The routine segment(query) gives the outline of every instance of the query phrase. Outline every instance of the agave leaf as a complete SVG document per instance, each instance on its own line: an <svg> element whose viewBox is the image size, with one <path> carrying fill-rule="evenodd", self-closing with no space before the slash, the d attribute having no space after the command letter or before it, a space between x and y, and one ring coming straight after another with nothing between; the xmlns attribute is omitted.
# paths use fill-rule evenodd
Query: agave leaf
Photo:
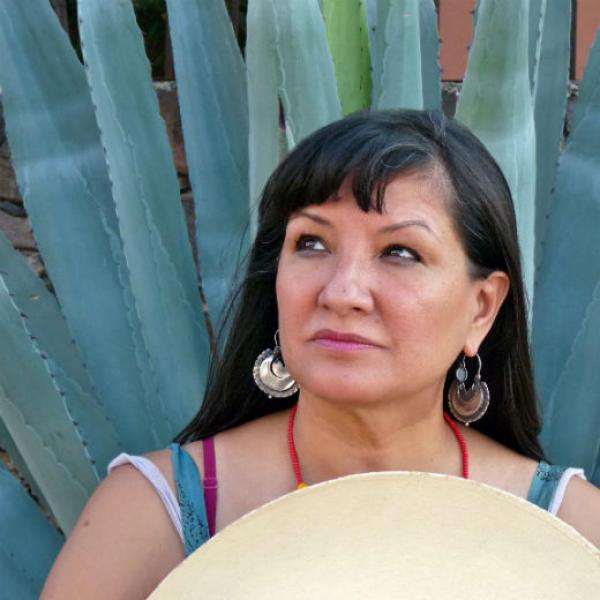
<svg viewBox="0 0 600 600"><path fill-rule="evenodd" d="M542 30L544 17L543 15L546 9L547 0L530 0L529 19L529 63L530 85L533 93L536 78L537 68L539 60L541 47Z"/></svg>
<svg viewBox="0 0 600 600"><path fill-rule="evenodd" d="M279 104L280 98L285 112L286 148L291 148L300 139L341 116L341 107L337 93L333 63L328 49L325 28L318 3L314 0L251 0L248 7L246 56L248 84L249 127L250 195L252 227L255 228L257 200L267 179L279 161L281 145L279 129Z"/></svg>
<svg viewBox="0 0 600 600"><path fill-rule="evenodd" d="M579 88L578 98L574 108L571 124L571 133L575 132L586 115L587 111L591 109L594 105L592 99L596 91L600 85L600 49L597 48L600 46L600 32L597 32L592 49L591 49L586 66L584 76Z"/></svg>
<svg viewBox="0 0 600 600"><path fill-rule="evenodd" d="M18 566L11 563L10 557L2 556L4 553L0 547L0 580L2 583L2 589L0 592L0 600L8 600L15 598L30 600L34 600L38 598L41 590L37 590L25 577L23 577ZM2 594L7 589L7 595Z"/></svg>
<svg viewBox="0 0 600 600"><path fill-rule="evenodd" d="M178 78L178 92L186 151L195 201L196 237L202 276L202 282L213 324L217 323L225 301L232 289L240 246L249 218L248 195L248 148L244 142L248 135L247 90L245 68L224 2L207 2L203 0L167 0L174 57ZM240 248L245 251L247 243Z"/></svg>
<svg viewBox="0 0 600 600"><path fill-rule="evenodd" d="M284 107L286 122L289 132L289 142L292 146L319 128L341 117L342 111L337 91L333 63L328 47L325 27L317 0L263 0L271 5L275 18L268 25L273 26L275 31L275 50L278 60L278 91Z"/></svg>
<svg viewBox="0 0 600 600"><path fill-rule="evenodd" d="M279 69L277 55L275 51L276 45L275 14L271 3L263 1L250 1L248 5L247 22L247 40L245 52L247 72L249 119L249 171L250 193L251 223L254 235L257 219L256 208L262 189L279 160L281 137L279 123Z"/></svg>
<svg viewBox="0 0 600 600"><path fill-rule="evenodd" d="M597 391L600 386L600 375L595 361L589 358L596 356L598 351L598 332L600 328L600 280L595 287L591 301L587 308L578 332L575 338L567 361L544 408L544 419L545 427L541 437L544 448L552 461L558 464L576 465L582 467L596 485L600 485L600 405Z"/></svg>
<svg viewBox="0 0 600 600"><path fill-rule="evenodd" d="M535 263L538 268L541 258L541 250L546 231L546 226L551 209L551 201L560 149L568 94L570 49L571 17L571 0L556 0L542 3L541 21L542 25L535 64L533 96L536 134L536 216L535 239Z"/></svg>
<svg viewBox="0 0 600 600"><path fill-rule="evenodd" d="M179 194L179 186L165 127L158 110L158 101L152 85L149 62L144 52L143 40L130 2L97 2L93 0L79 0L80 31L87 73L107 160L124 252L130 271L131 290L140 319L142 336L155 369L160 393L172 416L176 430L184 426L198 409L205 383L209 349L205 323L201 311L196 274Z"/></svg>
<svg viewBox="0 0 600 600"><path fill-rule="evenodd" d="M437 18L436 6L433 0L420 0L419 5L420 30L421 52L421 69L423 96L423 108L428 109L441 109L441 72L439 60L439 36Z"/></svg>
<svg viewBox="0 0 600 600"><path fill-rule="evenodd" d="M374 75L374 70L376 62L374 56L375 37L378 26L378 8L384 4L376 0L366 0L366 7L368 30L368 36L371 59L371 66L372 80Z"/></svg>
<svg viewBox="0 0 600 600"><path fill-rule="evenodd" d="M596 388L591 387L582 395L559 396L558 381L573 370L571 355L575 356L575 342L578 337L585 340L589 334L585 331L594 318L591 303L600 280L600 249L597 224L600 220L600 105L600 88L596 88L593 95L582 98L578 102L587 101L580 109L581 119L579 125L571 134L559 163L552 209L549 218L536 289L533 326L533 345L537 385L542 401L547 423L563 424L553 418L561 403L567 403L578 416L589 418L583 407L588 405L591 397L597 402ZM597 55L589 63L585 76L593 81L599 76L589 66L600 67ZM580 367L581 377L585 368L598 370L590 359L591 353ZM593 53L600 53L600 44L593 47ZM548 441L553 434L547 432L543 438Z"/></svg>
<svg viewBox="0 0 600 600"><path fill-rule="evenodd" d="M548 454L554 462L582 466L593 483L600 486L600 435L598 431L600 420L600 406L593 391L599 384L598 370L589 357L597 351L597 334L600 323L600 282L595 288L592 300L587 309L581 328L576 337L568 361L556 384L555 390L549 404L551 411L545 414L545 427L541 439Z"/></svg>
<svg viewBox="0 0 600 600"><path fill-rule="evenodd" d="M421 109L424 105L420 27L420 13L419 0L387 0L389 4L386 23L383 33L384 37L382 58L381 79L378 96L374 98L374 104L378 109L395 108L408 108Z"/></svg>
<svg viewBox="0 0 600 600"><path fill-rule="evenodd" d="M386 25L391 4L389 0L370 0L368 7L368 13L370 37L370 49L372 69L372 106L376 106L382 92L382 80L383 62L385 51L387 46L386 33Z"/></svg>
<svg viewBox="0 0 600 600"><path fill-rule="evenodd" d="M3 368L0 374L0 414L11 436L40 488L59 524L64 531L70 531L87 500L97 485L99 479L82 440L73 424L73 416L69 413L68 404L64 399L68 392L63 391L52 376L47 360L32 346L25 322L28 317L20 315L9 294L2 277L0 277L0 319L3 345L1 359Z"/></svg>
<svg viewBox="0 0 600 600"><path fill-rule="evenodd" d="M371 82L369 44L366 5L365 0L360 0L356 2L339 2L335 0L323 0L323 13L326 26L329 46L334 63L338 91L344 115L369 107L371 103Z"/></svg>
<svg viewBox="0 0 600 600"><path fill-rule="evenodd" d="M16 173L37 241L73 337L77 342L99 397L128 451L139 453L166 442L173 433L159 397L139 330L139 323L131 295L128 270L122 248L102 147L84 71L47 0L31 0L27 3L17 2L0 3L0 82L3 88L4 115Z"/></svg>
<svg viewBox="0 0 600 600"><path fill-rule="evenodd" d="M529 76L528 41L528 4L519 0L480 0L474 39L470 50L468 65L456 113L457 118L471 129L483 142L502 168L511 189L515 203L525 282L530 301L533 301L533 287L535 212L535 128Z"/></svg>
<svg viewBox="0 0 600 600"><path fill-rule="evenodd" d="M1 598L35 599L39 598L44 582L63 543L63 538L44 516L16 479L0 463L0 538L3 542L0 546L0 579L2 585Z"/></svg>
<svg viewBox="0 0 600 600"><path fill-rule="evenodd" d="M4 235L0 233L0 275L15 311L20 315L23 328L28 335L31 348L45 363L47 371L54 380L56 388L62 392L63 401L79 438L84 446L97 480L102 478L108 463L121 449L113 424L107 419L104 409L97 400L87 372L83 366L78 348L72 342L66 323L55 299L19 253L14 250ZM0 381L5 381L27 370L27 363L22 362L22 368L13 373L8 370L8 363L2 362ZM12 349L7 345L10 336L0 338L0 352L8 354ZM29 402L41 402L39 398L31 398ZM0 329L4 330L4 323L0 323Z"/></svg>
<svg viewBox="0 0 600 600"><path fill-rule="evenodd" d="M30 487L32 495L39 499L41 503L47 506L48 503L35 479L31 473L9 432L1 418L0 419L0 447L7 452L11 462L18 474L26 483Z"/></svg>

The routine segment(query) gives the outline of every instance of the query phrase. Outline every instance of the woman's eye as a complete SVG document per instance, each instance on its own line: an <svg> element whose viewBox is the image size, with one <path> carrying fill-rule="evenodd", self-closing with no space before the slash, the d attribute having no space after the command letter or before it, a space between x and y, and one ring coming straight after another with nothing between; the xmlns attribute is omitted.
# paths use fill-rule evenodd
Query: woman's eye
<svg viewBox="0 0 600 600"><path fill-rule="evenodd" d="M409 260L417 262L420 261L420 256L414 251L404 246L398 245L392 245L385 249L384 253L383 251L384 256L388 256L401 259Z"/></svg>
<svg viewBox="0 0 600 600"><path fill-rule="evenodd" d="M314 251L318 252L321 251L326 250L324 244L320 238L306 235L301 235L296 243L296 251Z"/></svg>

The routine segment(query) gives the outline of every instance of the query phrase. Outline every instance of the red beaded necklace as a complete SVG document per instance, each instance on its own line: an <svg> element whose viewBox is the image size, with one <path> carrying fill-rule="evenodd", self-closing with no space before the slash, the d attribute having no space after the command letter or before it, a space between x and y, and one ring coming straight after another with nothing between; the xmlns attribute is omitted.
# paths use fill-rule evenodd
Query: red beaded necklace
<svg viewBox="0 0 600 600"><path fill-rule="evenodd" d="M305 482L303 478L295 445L293 431L294 422L297 410L297 404L292 407L290 414L288 428L288 442L291 459L297 483L297 489L301 489L309 486ZM453 432L459 444L462 457L462 475L464 479L469 479L469 456L467 443L457 425L445 411L443 415L446 422Z"/></svg>

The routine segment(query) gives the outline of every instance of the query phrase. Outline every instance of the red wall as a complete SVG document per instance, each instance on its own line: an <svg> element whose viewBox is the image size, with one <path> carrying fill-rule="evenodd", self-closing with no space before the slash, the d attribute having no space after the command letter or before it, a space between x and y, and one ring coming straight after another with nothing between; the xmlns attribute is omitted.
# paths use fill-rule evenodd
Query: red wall
<svg viewBox="0 0 600 600"><path fill-rule="evenodd" d="M466 67L468 47L472 37L472 12L477 0L439 0L439 26L441 42L440 59L442 70L442 80L461 80ZM589 51L594 39L595 33L600 24L600 0L576 0L575 51L573 70L576 79L582 78ZM563 0L548 0L552 1L565 1Z"/></svg>

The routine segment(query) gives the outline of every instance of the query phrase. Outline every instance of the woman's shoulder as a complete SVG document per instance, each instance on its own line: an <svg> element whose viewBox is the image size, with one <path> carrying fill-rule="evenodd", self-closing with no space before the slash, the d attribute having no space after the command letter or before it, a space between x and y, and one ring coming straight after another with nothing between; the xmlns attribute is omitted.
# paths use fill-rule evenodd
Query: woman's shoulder
<svg viewBox="0 0 600 600"><path fill-rule="evenodd" d="M86 505L58 557L47 580L42 597L44 600L78 598L145 598L156 586L184 557L180 539L169 521L159 498L148 482L132 464L125 464L115 469L103 480Z"/></svg>
<svg viewBox="0 0 600 600"><path fill-rule="evenodd" d="M469 447L471 459L471 479L502 489L522 498L527 498L539 465L539 461L525 456L503 445L495 440L472 428L462 428Z"/></svg>
<svg viewBox="0 0 600 600"><path fill-rule="evenodd" d="M585 537L593 543L596 547L600 548L600 489L582 478L573 477L566 489L564 498L557 516L574 527Z"/></svg>
<svg viewBox="0 0 600 600"><path fill-rule="evenodd" d="M466 433L468 441L473 447L473 455L479 457L474 460L473 478L510 492L527 499L536 479L547 484L552 480L556 489L567 466L549 466L547 463L526 457L478 432L471 430ZM596 546L600 548L600 489L579 476L571 476L564 479L566 486L561 492L563 496L556 516L576 529ZM573 475L575 471L571 470L567 475Z"/></svg>

